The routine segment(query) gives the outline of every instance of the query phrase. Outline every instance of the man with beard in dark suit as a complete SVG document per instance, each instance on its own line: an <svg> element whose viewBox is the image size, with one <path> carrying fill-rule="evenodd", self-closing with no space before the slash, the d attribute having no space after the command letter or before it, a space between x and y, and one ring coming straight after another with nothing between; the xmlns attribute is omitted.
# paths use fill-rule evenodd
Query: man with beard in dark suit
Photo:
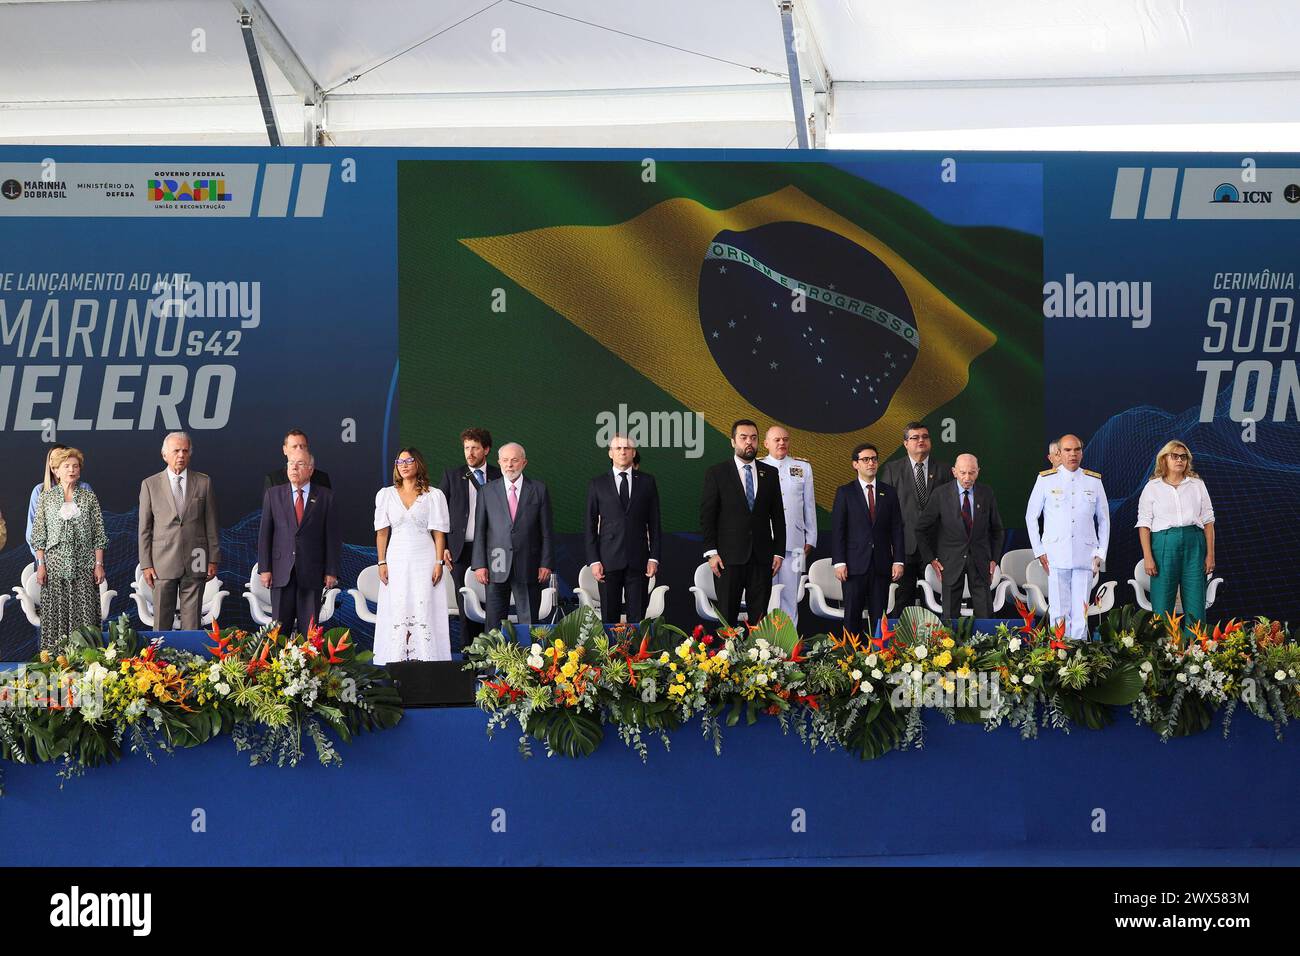
<svg viewBox="0 0 1300 956"><path fill-rule="evenodd" d="M904 428L904 446L907 454L902 458L885 463L879 469L879 480L895 489L904 525L905 551L903 576L899 579L898 602L899 607L920 603L917 581L925 575L925 564L918 545L916 526L931 496L939 485L952 481L951 466L931 457L931 441L929 428L922 422L913 421Z"/></svg>
<svg viewBox="0 0 1300 956"><path fill-rule="evenodd" d="M460 647L452 650L464 650L483 629L483 625L468 619L465 614L463 589L466 575L470 568L475 534L474 520L478 493L487 482L501 477L501 469L486 462L492 446L492 436L486 428L469 427L460 434L465 464L450 467L445 470L438 486L447 500L450 518L450 530L446 536L447 546L443 556L446 572L451 574L459 613Z"/></svg>
<svg viewBox="0 0 1300 956"><path fill-rule="evenodd" d="M716 579L717 609L724 622L736 626L743 592L751 627L766 615L772 587L772 579L780 567L786 539L785 518L778 470L757 460L758 430L755 422L745 419L735 422L731 430L732 458L709 468L705 475L701 504L701 524L706 558Z"/></svg>

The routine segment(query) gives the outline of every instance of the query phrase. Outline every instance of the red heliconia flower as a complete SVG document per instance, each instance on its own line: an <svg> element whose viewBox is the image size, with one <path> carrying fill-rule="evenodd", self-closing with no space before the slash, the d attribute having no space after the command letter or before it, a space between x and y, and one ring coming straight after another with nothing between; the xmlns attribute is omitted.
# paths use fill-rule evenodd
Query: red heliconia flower
<svg viewBox="0 0 1300 956"><path fill-rule="evenodd" d="M1018 630L1019 633L1031 634L1035 629L1035 613L1022 601L1018 599L1015 601L1017 611L1022 618L1023 624Z"/></svg>
<svg viewBox="0 0 1300 956"><path fill-rule="evenodd" d="M706 635L701 639L701 643L707 646L711 646L715 642L715 638L711 635Z"/></svg>
<svg viewBox="0 0 1300 956"><path fill-rule="evenodd" d="M1068 644L1064 643L1064 638L1066 627L1065 619L1061 618L1056 624L1053 631L1054 637L1049 646L1052 649L1068 649Z"/></svg>
<svg viewBox="0 0 1300 956"><path fill-rule="evenodd" d="M808 659L801 654L802 648L802 640L796 642L796 643L791 650L789 660L793 663L800 663L804 662Z"/></svg>
<svg viewBox="0 0 1300 956"><path fill-rule="evenodd" d="M348 640L350 629L341 636L337 645L327 641L326 646L329 654L328 663L333 664L337 664L342 662L342 658L337 656L343 651L350 649L351 645L348 644Z"/></svg>

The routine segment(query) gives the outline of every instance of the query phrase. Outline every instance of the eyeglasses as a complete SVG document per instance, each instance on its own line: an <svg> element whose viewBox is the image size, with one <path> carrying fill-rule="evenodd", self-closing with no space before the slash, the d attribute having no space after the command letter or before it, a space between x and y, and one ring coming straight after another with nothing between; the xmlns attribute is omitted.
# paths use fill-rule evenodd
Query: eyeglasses
<svg viewBox="0 0 1300 956"><path fill-rule="evenodd" d="M927 432L926 434L914 435L905 439L907 441L930 441L930 436Z"/></svg>
<svg viewBox="0 0 1300 956"><path fill-rule="evenodd" d="M400 466L414 464L417 460L412 457L405 457L403 458L396 458L394 464Z"/></svg>
<svg viewBox="0 0 1300 956"><path fill-rule="evenodd" d="M1169 458L1174 460L1185 461L1189 459L1189 454L1184 453L1171 452L1167 454Z"/></svg>
<svg viewBox="0 0 1300 956"><path fill-rule="evenodd" d="M878 461L878 456L874 455L868 456L861 456L854 460L865 463Z"/></svg>

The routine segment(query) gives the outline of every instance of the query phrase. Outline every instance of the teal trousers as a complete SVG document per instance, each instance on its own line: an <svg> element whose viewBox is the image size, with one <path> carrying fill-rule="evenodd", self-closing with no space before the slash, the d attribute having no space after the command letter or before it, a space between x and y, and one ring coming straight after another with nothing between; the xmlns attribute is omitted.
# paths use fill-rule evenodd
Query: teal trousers
<svg viewBox="0 0 1300 956"><path fill-rule="evenodd" d="M1153 611L1158 614L1173 612L1178 591L1181 586L1183 611L1188 624L1193 620L1203 621L1205 616L1206 578L1204 565L1206 554L1205 530L1193 525L1162 530L1152 535L1152 554L1159 572L1151 580L1150 598Z"/></svg>

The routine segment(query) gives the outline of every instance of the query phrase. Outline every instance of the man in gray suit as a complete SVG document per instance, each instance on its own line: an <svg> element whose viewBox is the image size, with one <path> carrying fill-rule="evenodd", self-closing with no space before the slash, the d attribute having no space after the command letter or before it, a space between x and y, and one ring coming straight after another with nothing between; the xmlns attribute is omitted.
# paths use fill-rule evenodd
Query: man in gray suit
<svg viewBox="0 0 1300 956"><path fill-rule="evenodd" d="M938 488L930 498L917 526L918 546L924 561L933 565L941 577L943 616L952 620L960 615L964 583L969 584L974 615L978 620L992 617L990 586L1002 551L1004 531L993 489L987 485L976 483L980 466L974 454L961 454L953 471L956 481ZM931 544L936 532L938 545Z"/></svg>
<svg viewBox="0 0 1300 956"><path fill-rule="evenodd" d="M924 422L909 422L904 431L905 457L888 462L879 468L879 480L896 489L904 523L905 552L903 576L899 579L897 604L899 608L919 603L917 581L924 576L926 563L919 552L916 524L938 485L953 481L951 468L947 463L932 459L930 431Z"/></svg>
<svg viewBox="0 0 1300 956"><path fill-rule="evenodd" d="M208 475L189 470L192 447L191 438L185 432L173 432L166 436L161 450L166 469L142 481L139 504L138 551L144 583L152 589L156 630L171 630L179 602L181 630L200 629L202 595L206 581L216 576L220 560L219 527L216 503Z"/></svg>
<svg viewBox="0 0 1300 956"><path fill-rule="evenodd" d="M506 621L512 594L519 624L530 625L537 619L542 586L550 577L553 560L552 510L548 490L542 482L523 478L527 460L524 448L517 443L508 443L499 449L498 460L502 476L486 484L477 496L472 563L477 579L486 589L485 630L493 630Z"/></svg>

